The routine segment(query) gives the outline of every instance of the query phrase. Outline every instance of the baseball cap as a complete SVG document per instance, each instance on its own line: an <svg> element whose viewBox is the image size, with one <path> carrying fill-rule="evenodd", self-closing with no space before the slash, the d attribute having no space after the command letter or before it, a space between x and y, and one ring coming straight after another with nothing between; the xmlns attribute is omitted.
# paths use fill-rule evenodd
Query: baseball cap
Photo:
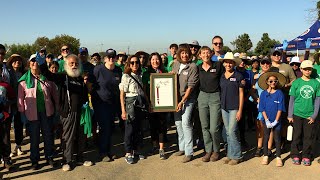
<svg viewBox="0 0 320 180"><path fill-rule="evenodd" d="M293 58L292 56L290 63L288 64L295 63L301 63L299 57L298 56L294 56Z"/></svg>
<svg viewBox="0 0 320 180"><path fill-rule="evenodd" d="M260 63L267 63L271 64L272 63L270 59L269 58L265 58L261 60Z"/></svg>
<svg viewBox="0 0 320 180"><path fill-rule="evenodd" d="M80 54L84 52L88 53L88 49L85 47L80 47L79 50L79 54Z"/></svg>
<svg viewBox="0 0 320 180"><path fill-rule="evenodd" d="M36 54L32 54L29 59L29 61L36 58L38 56Z"/></svg>
<svg viewBox="0 0 320 180"><path fill-rule="evenodd" d="M304 60L303 62L302 60L302 64L301 62L300 68L313 68L313 62L310 60Z"/></svg>
<svg viewBox="0 0 320 180"><path fill-rule="evenodd" d="M196 40L192 40L190 44L189 42L189 45L196 46L200 47L199 42Z"/></svg>
<svg viewBox="0 0 320 180"><path fill-rule="evenodd" d="M100 54L99 53L95 53L90 56L92 57L96 56L101 58Z"/></svg>
<svg viewBox="0 0 320 180"><path fill-rule="evenodd" d="M52 59L54 59L54 55L52 54L47 54L47 56L45 57Z"/></svg>
<svg viewBox="0 0 320 180"><path fill-rule="evenodd" d="M271 49L270 54L270 55L274 56L276 53L280 53L278 54L282 55L282 51L277 49Z"/></svg>
<svg viewBox="0 0 320 180"><path fill-rule="evenodd" d="M109 57L115 57L116 55L116 51L115 50L110 48L111 49L107 49L106 52L106 56Z"/></svg>

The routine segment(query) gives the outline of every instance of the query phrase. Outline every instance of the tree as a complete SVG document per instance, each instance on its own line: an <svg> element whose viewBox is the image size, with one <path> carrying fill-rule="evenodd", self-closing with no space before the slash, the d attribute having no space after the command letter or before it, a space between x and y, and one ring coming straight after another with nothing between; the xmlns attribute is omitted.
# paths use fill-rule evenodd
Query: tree
<svg viewBox="0 0 320 180"><path fill-rule="evenodd" d="M71 53L73 53L77 54L80 46L80 40L68 35L62 34L63 35L58 35L54 38L49 41L49 43L47 47L47 52L48 52L52 53L56 55L60 54L60 48L64 45L68 45Z"/></svg>
<svg viewBox="0 0 320 180"><path fill-rule="evenodd" d="M24 58L28 58L32 55L30 54L36 53L33 50L33 49L32 45L28 44L13 44L8 47L8 54L7 52L8 57L12 55L13 54L18 54Z"/></svg>
<svg viewBox="0 0 320 180"><path fill-rule="evenodd" d="M244 34L238 36L237 39L236 39L232 42L231 43L234 47L235 45L235 51L239 52L243 52L245 53L252 48L252 42L248 34L244 33Z"/></svg>
<svg viewBox="0 0 320 180"><path fill-rule="evenodd" d="M223 45L222 50L224 54L228 52L232 52L232 51L228 46L224 46Z"/></svg>
<svg viewBox="0 0 320 180"><path fill-rule="evenodd" d="M45 37L38 37L35 41L33 45L33 49L36 53L37 50L39 52L41 48L46 47L48 46L46 45L48 45L50 41L49 38L48 38L44 36Z"/></svg>
<svg viewBox="0 0 320 180"><path fill-rule="evenodd" d="M280 44L280 42L274 39L270 39L269 35L267 34L269 33L263 33L263 34L260 41L258 42L256 47L255 50L256 54L260 55L264 55L264 56L269 54L271 48L273 48L276 44Z"/></svg>

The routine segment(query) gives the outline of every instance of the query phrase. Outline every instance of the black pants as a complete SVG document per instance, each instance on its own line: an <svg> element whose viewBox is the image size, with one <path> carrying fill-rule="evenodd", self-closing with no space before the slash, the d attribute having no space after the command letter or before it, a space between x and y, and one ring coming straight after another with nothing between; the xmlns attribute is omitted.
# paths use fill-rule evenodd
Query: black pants
<svg viewBox="0 0 320 180"><path fill-rule="evenodd" d="M264 136L263 141L263 146L264 156L268 156L268 145L269 137L272 129L273 133L273 135L276 147L276 157L280 157L281 155L281 132L280 128L278 131L276 128L267 128L266 124L264 122L263 125Z"/></svg>
<svg viewBox="0 0 320 180"><path fill-rule="evenodd" d="M309 124L308 123L309 120L295 115L293 115L294 122L293 123L293 139L291 145L291 154L292 158L296 157L300 157L299 151L299 145L302 139L302 135L303 137L303 142L302 140L303 145L302 154L302 158L311 158L312 148L312 144L314 141L315 135L314 131L315 123Z"/></svg>
<svg viewBox="0 0 320 180"><path fill-rule="evenodd" d="M125 123L125 129L124 144L126 153L132 153L133 150L137 150L138 146L142 144L142 139L143 139L142 135L141 126L141 121L144 119L142 111L141 113L136 107L135 109L135 119L130 121L126 120Z"/></svg>
<svg viewBox="0 0 320 180"><path fill-rule="evenodd" d="M10 160L11 147L10 138L11 118L10 120L9 118L4 121L5 122L0 122L0 154L4 161Z"/></svg>
<svg viewBox="0 0 320 180"><path fill-rule="evenodd" d="M151 134L151 138L154 143L155 141L160 143L164 143L164 138L166 134L167 130L166 131L167 126L166 119L167 114L165 113L151 113L150 116L149 123L150 121Z"/></svg>
<svg viewBox="0 0 320 180"><path fill-rule="evenodd" d="M20 146L22 144L23 138L23 124L21 120L21 116L20 112L15 112L17 113L13 116L14 126L15 142L15 144Z"/></svg>
<svg viewBox="0 0 320 180"><path fill-rule="evenodd" d="M64 118L62 117L61 119L63 127L63 133L62 137L63 141L63 152L65 162L70 164L73 159L73 154L77 154L77 158L82 158L82 155L84 151L85 146L85 142L84 127L80 125L81 112L70 112L68 116L69 117Z"/></svg>

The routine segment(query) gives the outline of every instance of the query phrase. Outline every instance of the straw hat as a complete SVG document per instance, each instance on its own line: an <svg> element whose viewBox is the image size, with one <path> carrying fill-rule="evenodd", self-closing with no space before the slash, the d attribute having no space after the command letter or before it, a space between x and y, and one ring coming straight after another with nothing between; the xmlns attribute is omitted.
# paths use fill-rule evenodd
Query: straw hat
<svg viewBox="0 0 320 180"><path fill-rule="evenodd" d="M13 60L18 59L19 59L22 63L23 59L19 54L12 54L8 59L6 63L8 64L6 65L12 64Z"/></svg>
<svg viewBox="0 0 320 180"><path fill-rule="evenodd" d="M241 63L241 59L234 57L234 56L232 52L227 52L223 58L219 58L219 61L224 62L224 60L231 60L235 62L235 66L237 66Z"/></svg>
<svg viewBox="0 0 320 180"><path fill-rule="evenodd" d="M259 77L258 83L259 87L260 87L264 90L265 90L270 86L267 83L267 79L271 76L273 76L277 78L278 79L277 88L282 88L286 83L286 77L282 74L278 72L269 72L271 71L264 73Z"/></svg>

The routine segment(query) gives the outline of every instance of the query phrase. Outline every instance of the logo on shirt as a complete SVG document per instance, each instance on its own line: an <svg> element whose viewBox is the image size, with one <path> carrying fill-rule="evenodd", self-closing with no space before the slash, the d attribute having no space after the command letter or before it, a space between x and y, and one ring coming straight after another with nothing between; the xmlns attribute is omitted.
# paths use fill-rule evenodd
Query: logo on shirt
<svg viewBox="0 0 320 180"><path fill-rule="evenodd" d="M230 81L235 82L236 80L236 78L230 78Z"/></svg>
<svg viewBox="0 0 320 180"><path fill-rule="evenodd" d="M273 102L279 104L281 102L279 101L275 101Z"/></svg>
<svg viewBox="0 0 320 180"><path fill-rule="evenodd" d="M311 98L314 93L314 89L309 85L305 85L301 87L300 90L300 94L304 99L308 99Z"/></svg>
<svg viewBox="0 0 320 180"><path fill-rule="evenodd" d="M214 73L215 71L216 73L216 69L211 69L210 72Z"/></svg>

